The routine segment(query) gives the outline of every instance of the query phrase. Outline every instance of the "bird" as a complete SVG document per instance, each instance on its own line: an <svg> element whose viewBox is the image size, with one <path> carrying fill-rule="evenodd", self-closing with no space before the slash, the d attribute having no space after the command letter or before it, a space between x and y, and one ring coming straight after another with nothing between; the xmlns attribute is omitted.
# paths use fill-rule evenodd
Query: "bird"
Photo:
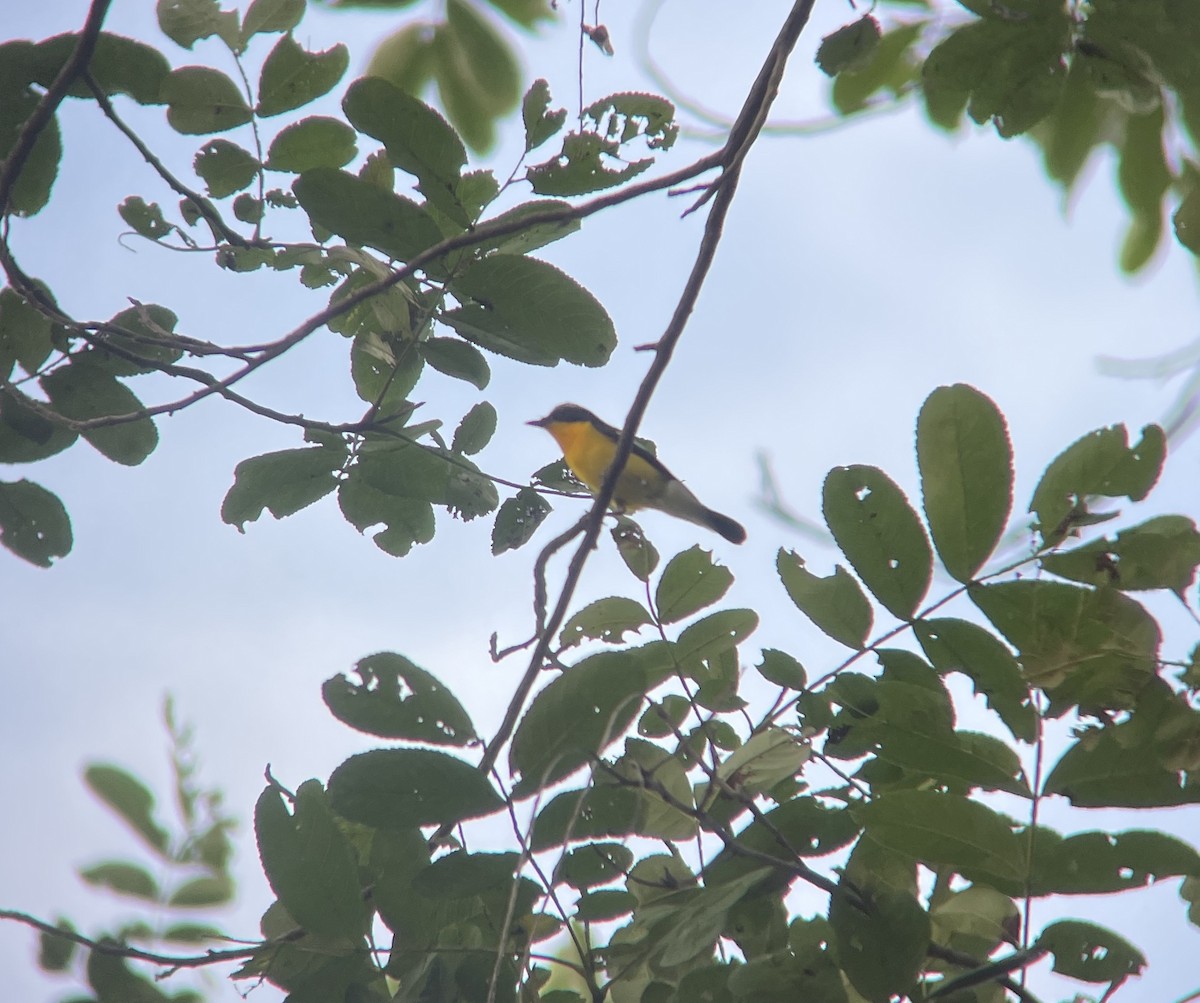
<svg viewBox="0 0 1200 1003"><path fill-rule="evenodd" d="M745 528L732 518L708 508L650 452L635 442L616 484L611 505L617 511L630 512L645 508L656 509L714 531L731 543L740 544L746 540ZM583 407L572 403L557 405L546 417L526 423L550 432L561 449L567 466L593 493L598 492L614 457L620 432Z"/></svg>

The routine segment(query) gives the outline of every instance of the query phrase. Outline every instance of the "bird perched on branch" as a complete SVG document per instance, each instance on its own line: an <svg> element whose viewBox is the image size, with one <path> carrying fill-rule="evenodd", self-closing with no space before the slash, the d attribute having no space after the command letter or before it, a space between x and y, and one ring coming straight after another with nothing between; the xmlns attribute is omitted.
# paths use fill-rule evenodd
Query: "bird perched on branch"
<svg viewBox="0 0 1200 1003"><path fill-rule="evenodd" d="M611 504L615 510L630 512L646 508L655 509L713 530L730 542L740 545L746 538L746 531L738 522L703 505L655 456L635 442L616 484ZM527 423L550 432L561 448L567 466L593 493L598 492L615 455L620 432L577 404L563 403L556 407L546 417Z"/></svg>

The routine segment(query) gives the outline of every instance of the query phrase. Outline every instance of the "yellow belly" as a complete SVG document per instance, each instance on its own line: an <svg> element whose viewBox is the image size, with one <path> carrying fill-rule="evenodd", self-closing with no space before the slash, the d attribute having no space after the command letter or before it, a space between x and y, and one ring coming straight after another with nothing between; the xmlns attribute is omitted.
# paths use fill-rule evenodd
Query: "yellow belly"
<svg viewBox="0 0 1200 1003"><path fill-rule="evenodd" d="M585 423L571 423L554 427L550 430L558 441L568 466L577 477L594 493L598 491L615 455L615 444ZM617 482L612 503L612 507L632 511L651 505L662 494L664 478L660 471L639 456L630 455Z"/></svg>

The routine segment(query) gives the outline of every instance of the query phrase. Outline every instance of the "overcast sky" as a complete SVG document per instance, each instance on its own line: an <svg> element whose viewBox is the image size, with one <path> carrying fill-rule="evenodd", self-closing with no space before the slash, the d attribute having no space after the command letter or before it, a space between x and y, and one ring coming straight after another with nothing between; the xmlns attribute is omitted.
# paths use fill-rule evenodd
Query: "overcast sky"
<svg viewBox="0 0 1200 1003"><path fill-rule="evenodd" d="M700 542L739 577L728 603L758 608L764 624L741 651L747 665L768 645L794 651L817 676L840 655L789 604L774 575L775 550L795 546L824 574L835 557L756 509L757 453L768 455L791 507L816 520L823 474L835 464L877 463L917 497L911 432L922 400L940 383L970 382L994 398L1009 418L1017 457L1019 510L1048 459L1087 430L1122 421L1135 431L1168 409L1174 385L1115 381L1096 372L1098 355L1155 356L1197 338L1194 262L1172 241L1145 278L1124 280L1115 265L1124 219L1107 158L1068 215L1042 172L1035 147L978 128L947 138L912 109L825 135L763 139L750 156L715 265L682 343L641 428L671 467L707 503L747 524L749 543L737 549L695 527L651 514L642 523L664 556ZM88 761L122 763L167 796L169 777L159 710L167 692L194 728L205 780L225 791L239 830L239 909L218 918L233 934L252 937L269 898L248 823L267 763L286 786L327 776L345 756L379 744L336 723L320 703L320 683L376 650L399 651L448 682L487 735L525 665L490 662L488 635L508 644L529 634L532 548L490 558L490 520L439 521L436 541L397 561L347 526L331 498L281 523L266 516L242 535L220 521L219 506L241 458L300 445L300 436L216 400L159 422L160 448L138 469L116 467L82 444L37 467L4 471L6 479L30 476L58 493L73 515L75 551L48 572L0 554L0 624L7 693L0 706L6 823L0 828L0 903L47 917L67 914L89 933L135 911L80 884L74 869L133 849L133 840L87 795L79 776ZM50 208L12 229L16 257L78 317L107 318L135 299L171 306L189 336L242 342L274 339L324 303L293 276L218 273L208 255L174 255L121 234L115 206L130 193L172 202L125 142L84 102L68 102L60 116L67 151ZM581 233L539 252L584 283L612 313L621 344L605 369L535 369L491 358L500 432L478 460L486 471L519 482L556 456L550 438L522 423L569 399L620 423L649 360L631 346L655 340L669 317L690 267L703 218L678 218L684 203L658 195L587 220ZM667 3L649 44L683 93L733 116L788 6L764 1L730 22L728 3ZM1103 903L1064 903L1129 935L1151 958L1149 974L1117 1000L1172 1000L1200 987L1192 961L1198 940L1172 883ZM242 388L272 406L336 422L357 419L342 338L326 333L266 369ZM782 119L822 117L828 82L811 63L818 38L854 15L844 4L824 3L801 40L776 110ZM547 76L556 102L574 106L577 6L561 3L562 18L525 46L528 77ZM586 96L651 87L635 60L634 21L613 3L604 8L617 56L587 53ZM396 17L316 11L296 32L310 50L348 41L353 79ZM34 939L26 929L0 923L0 987L12 1001L55 1000L66 989L32 971ZM1196 509L1197 442L1186 441L1170 459L1162 485L1136 516ZM86 3L63 0L6 11L5 37L43 38L82 24ZM116 3L108 28L159 44L176 66L218 58L211 43L192 56L158 34L148 4ZM1196 833L1196 809L1122 819L1050 809L1049 823L1069 832L1105 824ZM204 139L171 135L159 110L118 104L180 173ZM430 415L454 423L478 397L467 385L431 376L416 391ZM603 545L588 568L577 602L630 589L616 557ZM1192 639L1185 621L1162 602L1152 608L1173 618L1165 654L1181 658ZM1089 987L1050 978L1043 962L1032 984L1058 999ZM677 168L709 148L684 139L661 165ZM517 153L510 141L486 161L506 177ZM179 396L178 388L147 382L146 398ZM580 510L564 502L550 524L560 528ZM239 998L218 976L211 999Z"/></svg>

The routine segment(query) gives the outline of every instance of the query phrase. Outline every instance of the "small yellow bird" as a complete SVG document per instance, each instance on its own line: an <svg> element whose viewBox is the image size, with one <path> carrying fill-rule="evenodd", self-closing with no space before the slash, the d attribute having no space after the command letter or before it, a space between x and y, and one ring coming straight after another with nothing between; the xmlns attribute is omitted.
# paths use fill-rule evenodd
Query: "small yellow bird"
<svg viewBox="0 0 1200 1003"><path fill-rule="evenodd" d="M706 507L652 454L635 442L624 468L617 481L611 505L615 510L632 512L644 508L656 509L713 530L730 542L740 545L746 538L746 531L737 521ZM620 433L580 405L566 403L555 407L546 417L527 423L547 430L557 442L571 471L594 493L599 490L613 459Z"/></svg>

